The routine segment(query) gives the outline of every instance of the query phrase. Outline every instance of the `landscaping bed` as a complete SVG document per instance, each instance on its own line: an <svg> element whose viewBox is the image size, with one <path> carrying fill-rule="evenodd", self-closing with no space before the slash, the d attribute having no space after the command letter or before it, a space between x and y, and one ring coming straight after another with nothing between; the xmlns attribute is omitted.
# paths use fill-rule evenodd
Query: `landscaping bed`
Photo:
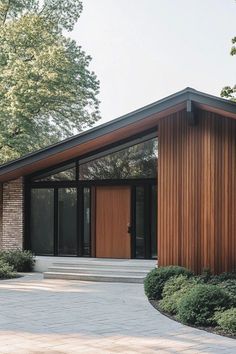
<svg viewBox="0 0 236 354"><path fill-rule="evenodd" d="M5 279L9 279L19 277L21 272L30 272L33 270L34 262L34 257L32 253L29 251L14 250L10 251L1 251L0 254L0 280Z"/></svg>
<svg viewBox="0 0 236 354"><path fill-rule="evenodd" d="M158 310L165 315L184 324L209 331L236 339L236 273L224 273L213 277L208 271L199 276L195 276L192 272L182 267L174 266L154 268L147 276L144 283L145 292L151 304Z"/></svg>

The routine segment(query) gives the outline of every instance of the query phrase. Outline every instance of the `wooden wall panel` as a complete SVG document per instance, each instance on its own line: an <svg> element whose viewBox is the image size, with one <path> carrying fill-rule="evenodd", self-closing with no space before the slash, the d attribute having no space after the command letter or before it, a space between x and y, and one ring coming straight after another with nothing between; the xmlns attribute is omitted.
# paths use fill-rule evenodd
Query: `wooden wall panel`
<svg viewBox="0 0 236 354"><path fill-rule="evenodd" d="M236 268L236 141L236 121L208 112L198 110L198 122L196 126L189 125L185 111L183 111L162 119L159 123L158 200L158 245L159 265L179 264L187 267L199 273L205 268L209 268L214 272L230 271Z"/></svg>

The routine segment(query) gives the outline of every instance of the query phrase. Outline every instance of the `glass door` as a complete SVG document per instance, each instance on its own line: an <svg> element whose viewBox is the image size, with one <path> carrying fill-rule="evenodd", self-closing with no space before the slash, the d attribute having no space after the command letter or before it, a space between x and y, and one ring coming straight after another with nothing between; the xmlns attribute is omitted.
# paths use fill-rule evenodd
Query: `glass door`
<svg viewBox="0 0 236 354"><path fill-rule="evenodd" d="M37 255L73 256L90 256L91 250L91 198L90 187L83 187L79 188L72 186L65 187L63 186L45 188L43 187L37 188L32 188L30 192L30 205L29 224L30 238L28 242L28 247Z"/></svg>
<svg viewBox="0 0 236 354"><path fill-rule="evenodd" d="M157 188L155 184L146 184L144 185L137 185L133 187L132 196L132 252L133 258L148 259L153 259L157 258Z"/></svg>
<svg viewBox="0 0 236 354"><path fill-rule="evenodd" d="M58 256L72 256L77 254L77 188L59 188L58 191Z"/></svg>

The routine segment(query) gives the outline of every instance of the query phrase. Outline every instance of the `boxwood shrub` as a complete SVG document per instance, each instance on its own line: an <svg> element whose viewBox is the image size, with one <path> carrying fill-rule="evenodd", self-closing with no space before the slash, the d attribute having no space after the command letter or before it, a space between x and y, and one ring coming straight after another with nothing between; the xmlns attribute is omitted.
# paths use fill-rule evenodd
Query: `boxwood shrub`
<svg viewBox="0 0 236 354"><path fill-rule="evenodd" d="M178 304L178 311L177 318L182 322L186 324L193 324L199 326L206 326L215 325L216 321L214 315L217 310L223 309L227 309L231 304L231 300L229 294L223 289L216 285L202 284L198 284L185 294L180 300Z"/></svg>
<svg viewBox="0 0 236 354"><path fill-rule="evenodd" d="M233 335L236 335L236 308L231 308L221 312L217 312L215 315L215 319L220 328L224 330L226 332Z"/></svg>
<svg viewBox="0 0 236 354"><path fill-rule="evenodd" d="M17 276L16 272L14 272L14 270L13 266L12 266L5 262L1 259L0 260L0 279L8 279L13 278Z"/></svg>
<svg viewBox="0 0 236 354"><path fill-rule="evenodd" d="M187 277L189 277L193 275L193 273L189 270L183 267L177 266L169 266L165 267L162 267L156 268L150 271L147 275L144 281L144 287L145 293L149 299L153 299L158 300L162 298L162 292L165 284L167 280L174 276L183 275Z"/></svg>
<svg viewBox="0 0 236 354"><path fill-rule="evenodd" d="M23 251L18 249L16 250L8 251L4 251L0 252L0 259L12 266L13 266L14 270L18 272L29 272L33 270L34 262L34 258L32 252L28 251Z"/></svg>
<svg viewBox="0 0 236 354"><path fill-rule="evenodd" d="M178 310L178 307L180 299L195 285L197 284L197 279L193 277L189 277L182 275L178 275L180 276L176 276L172 277L168 280L166 282L163 289L162 296L162 300L160 300L159 305L161 310L170 314L176 314Z"/></svg>

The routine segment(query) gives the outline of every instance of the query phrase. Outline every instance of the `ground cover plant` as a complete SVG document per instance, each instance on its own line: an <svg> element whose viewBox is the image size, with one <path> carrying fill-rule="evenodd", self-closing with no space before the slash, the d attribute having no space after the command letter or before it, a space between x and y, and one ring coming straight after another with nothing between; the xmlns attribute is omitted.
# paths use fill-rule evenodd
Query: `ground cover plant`
<svg viewBox="0 0 236 354"><path fill-rule="evenodd" d="M212 275L209 271L205 271L199 276L194 275L192 272L185 268L177 266L169 266L156 268L149 272L144 282L144 290L151 303L160 311L165 314L182 323L199 327L214 331L221 334L229 335L236 338L236 273L223 273L219 275Z"/></svg>

